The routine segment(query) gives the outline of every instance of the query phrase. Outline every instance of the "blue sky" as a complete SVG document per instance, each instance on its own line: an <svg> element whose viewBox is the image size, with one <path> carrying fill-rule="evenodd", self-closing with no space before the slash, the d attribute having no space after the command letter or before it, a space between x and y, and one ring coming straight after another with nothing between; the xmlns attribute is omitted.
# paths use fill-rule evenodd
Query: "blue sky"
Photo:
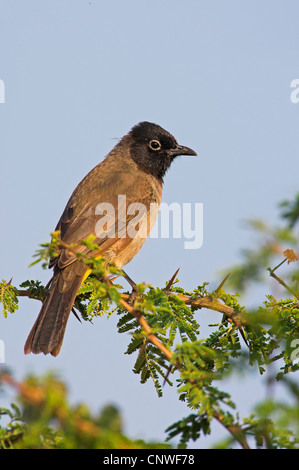
<svg viewBox="0 0 299 470"><path fill-rule="evenodd" d="M299 6L297 1L217 0L150 0L109 0L54 0L34 1L0 0L0 78L5 84L5 104L0 103L0 177L1 213L0 276L17 284L27 279L49 280L50 274L39 266L28 268L34 252L40 243L48 240L72 191L86 173L102 160L115 144L115 140L128 132L133 125L144 120L156 122L174 134L179 142L197 150L198 157L178 158L167 173L163 195L164 202L204 203L204 242L199 250L185 250L183 239L149 239L125 271L136 281L162 285L180 267L179 277L183 286L192 289L204 281L217 284L219 271L240 260L240 249L251 243L251 235L243 226L243 220L254 217L276 224L277 220L277 204L283 199L291 199L298 189L299 105L291 102L291 81L299 77L299 33L298 24ZM134 359L124 354L129 338L116 332L116 318L97 318L92 326L70 318L62 350L58 358L23 355L23 344L39 310L38 302L22 299L18 312L6 319L0 316L0 338L5 341L7 364L20 380L29 372L41 374L49 370L56 370L67 382L72 402L86 401L94 411L111 402L117 404L123 413L126 432L132 437L164 439L164 428L190 412L178 401L175 388L165 387L165 398L158 399L151 384L141 385L131 370ZM235 381L226 385L245 415L254 401L263 397L263 390L253 373L248 381ZM197 315L206 323L218 321L218 314L201 312Z"/></svg>

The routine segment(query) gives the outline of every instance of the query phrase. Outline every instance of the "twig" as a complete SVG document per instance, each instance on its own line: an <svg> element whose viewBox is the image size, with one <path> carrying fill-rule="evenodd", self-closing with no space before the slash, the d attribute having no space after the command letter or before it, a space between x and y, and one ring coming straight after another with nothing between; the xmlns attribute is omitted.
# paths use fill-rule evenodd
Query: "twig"
<svg viewBox="0 0 299 470"><path fill-rule="evenodd" d="M245 319L241 318L240 313L233 308L226 305L222 303L217 299L210 296L207 296L194 299L188 296L179 294L178 293L177 297L185 302L185 304L197 309L205 308L220 312L230 319L238 327L245 323Z"/></svg>
<svg viewBox="0 0 299 470"><path fill-rule="evenodd" d="M36 297L32 295L32 289L30 288L28 289L17 289L16 291L16 295L20 297L27 297L31 298L35 300L39 300L42 301L44 300L40 297Z"/></svg>
<svg viewBox="0 0 299 470"><path fill-rule="evenodd" d="M151 329L141 312L136 309L128 304L127 302L122 299L120 299L120 304L133 316L137 319L139 323L146 335L148 341L160 349L164 354L169 361L171 361L173 355L163 344L157 337L153 334Z"/></svg>
<svg viewBox="0 0 299 470"><path fill-rule="evenodd" d="M295 297L299 300L299 294L293 291L282 279L277 276L274 272L282 263L280 263L277 267L273 269L269 268L267 268L269 272L271 277L272 277L284 287Z"/></svg>
<svg viewBox="0 0 299 470"><path fill-rule="evenodd" d="M213 415L214 418L225 427L227 431L229 431L232 436L239 442L243 449L250 449L250 448L246 439L246 436L240 425L234 424L230 425L224 423L223 417L221 414L214 410Z"/></svg>

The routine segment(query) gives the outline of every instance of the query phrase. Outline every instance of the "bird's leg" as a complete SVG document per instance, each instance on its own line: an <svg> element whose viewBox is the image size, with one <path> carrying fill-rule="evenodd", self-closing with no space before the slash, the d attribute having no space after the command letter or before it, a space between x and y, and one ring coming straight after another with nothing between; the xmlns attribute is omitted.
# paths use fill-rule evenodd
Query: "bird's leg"
<svg viewBox="0 0 299 470"><path fill-rule="evenodd" d="M123 272L123 277L125 278L132 288L132 291L130 295L128 303L132 305L136 297L137 293L137 287L135 282L122 270Z"/></svg>

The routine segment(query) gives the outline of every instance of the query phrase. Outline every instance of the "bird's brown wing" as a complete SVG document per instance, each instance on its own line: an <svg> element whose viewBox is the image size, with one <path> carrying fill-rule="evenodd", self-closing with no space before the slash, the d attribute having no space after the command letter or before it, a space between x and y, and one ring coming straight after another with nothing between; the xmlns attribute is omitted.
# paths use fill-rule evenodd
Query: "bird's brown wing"
<svg viewBox="0 0 299 470"><path fill-rule="evenodd" d="M80 241L86 239L91 235L95 237L94 241L99 247L105 258L105 251L117 246L117 252L123 249L133 240L127 233L127 227L130 221L136 218L136 213L128 213L128 207L133 203L142 203L148 212L150 203L156 201L160 203L160 194L154 194L156 188L152 187L150 180L138 172L134 178L120 168L117 168L117 176L111 170L108 175L103 177L106 172L104 162L93 170L93 177L85 178L75 190L67 205L55 230L60 230L62 242L69 244L74 244L72 250L62 249L57 257L50 260L50 267L56 265L62 269L76 261L78 253L94 255L86 246L80 244ZM103 203L111 205L114 210L101 215L99 209L104 208ZM140 214L140 218L148 215ZM145 237L149 234L149 229ZM105 224L101 223L105 220Z"/></svg>

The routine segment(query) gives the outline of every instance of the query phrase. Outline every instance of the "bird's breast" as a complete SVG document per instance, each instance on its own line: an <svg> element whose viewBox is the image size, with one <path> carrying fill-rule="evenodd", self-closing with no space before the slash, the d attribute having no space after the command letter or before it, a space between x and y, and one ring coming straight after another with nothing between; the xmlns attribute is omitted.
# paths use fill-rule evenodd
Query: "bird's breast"
<svg viewBox="0 0 299 470"><path fill-rule="evenodd" d="M125 236L123 236L113 243L103 254L107 261L120 268L130 262L134 256L138 253L148 237L156 221L158 215L162 194L162 185L154 178L149 178L144 183L146 187L144 189L147 197L142 199L142 204L137 199L136 205L132 204L131 209L131 218L127 218L126 231Z"/></svg>

